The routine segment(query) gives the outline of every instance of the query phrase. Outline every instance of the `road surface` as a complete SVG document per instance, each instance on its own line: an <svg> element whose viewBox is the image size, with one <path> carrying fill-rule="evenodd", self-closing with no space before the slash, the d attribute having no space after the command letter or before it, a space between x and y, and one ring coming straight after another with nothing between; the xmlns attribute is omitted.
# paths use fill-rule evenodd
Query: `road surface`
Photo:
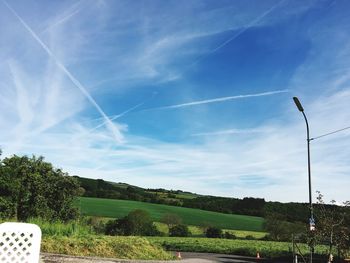
<svg viewBox="0 0 350 263"><path fill-rule="evenodd" d="M254 258L250 257L246 257L231 255L222 254L202 253L181 252L181 260L170 261L140 260L131 260L111 259L92 257L75 257L71 256L54 254L44 253L41 254L41 259L40 263L114 263L118 262L123 263L165 263L163 262L172 263L210 263L219 262L224 263L239 262L244 263L269 262L262 259L258 260Z"/></svg>

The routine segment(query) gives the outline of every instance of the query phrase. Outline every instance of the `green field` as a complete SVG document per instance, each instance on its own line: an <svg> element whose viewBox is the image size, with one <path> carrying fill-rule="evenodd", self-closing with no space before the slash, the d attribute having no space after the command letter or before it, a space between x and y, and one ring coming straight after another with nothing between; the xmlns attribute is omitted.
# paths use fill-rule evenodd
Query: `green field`
<svg viewBox="0 0 350 263"><path fill-rule="evenodd" d="M263 227L264 219L260 217L226 214L195 209L171 206L124 200L106 199L82 197L78 201L81 211L84 215L114 218L119 218L125 216L131 211L137 209L142 209L148 211L154 221L159 221L165 213L170 213L175 214L181 217L184 223L188 225L199 226L203 224L215 226L224 229L229 229L253 231L263 231Z"/></svg>
<svg viewBox="0 0 350 263"><path fill-rule="evenodd" d="M195 238L173 237L145 237L152 244L161 246L165 249L171 251L178 251L199 252L214 253L231 254L249 256L255 256L258 251L260 256L266 258L270 258L292 256L292 243L284 242L265 241L255 240L234 240L211 238ZM321 246L316 246L315 253L321 255L325 255L328 247L320 245ZM307 254L309 250L308 244L298 244L303 254Z"/></svg>

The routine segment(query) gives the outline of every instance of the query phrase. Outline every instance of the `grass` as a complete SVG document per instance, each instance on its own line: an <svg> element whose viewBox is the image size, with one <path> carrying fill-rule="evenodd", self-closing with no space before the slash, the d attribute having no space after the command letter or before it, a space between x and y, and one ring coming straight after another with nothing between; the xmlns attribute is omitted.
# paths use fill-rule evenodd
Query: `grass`
<svg viewBox="0 0 350 263"><path fill-rule="evenodd" d="M98 236L88 235L90 236L74 237L44 237L41 244L41 251L50 253L65 254L75 256L90 256L125 259L164 260L174 259L170 253L164 251L159 245L150 243L147 239L139 237L120 237Z"/></svg>
<svg viewBox="0 0 350 263"><path fill-rule="evenodd" d="M290 256L292 253L292 244L287 242L259 241L261 240L232 240L208 238L191 238L169 237L147 237L150 243L161 246L167 250L178 251L203 252L241 255L246 256L255 256L258 251L261 257L272 258ZM318 254L326 254L326 246L317 246L315 252ZM307 254L309 249L306 244L299 244L303 253Z"/></svg>
<svg viewBox="0 0 350 263"><path fill-rule="evenodd" d="M242 238L251 237L255 239L260 239L264 237L269 233L265 232L255 231L235 230L227 229L223 229L223 232L228 232L235 235L238 238ZM197 226L189 225L188 227L192 237L204 237L204 234L203 229ZM167 225L163 223L157 222L153 223L155 224L158 230L166 235L170 234L169 233L169 230Z"/></svg>
<svg viewBox="0 0 350 263"><path fill-rule="evenodd" d="M203 224L215 226L224 229L229 229L251 231L262 231L264 219L260 217L249 216L220 213L195 209L155 204L134 201L96 198L80 197L79 202L81 210L84 215L117 218L125 216L131 211L137 209L142 209L149 212L153 220L159 222L165 213L170 213L175 214L181 217L183 222L188 225L199 226Z"/></svg>
<svg viewBox="0 0 350 263"><path fill-rule="evenodd" d="M30 223L35 224L39 226L41 230L44 237L53 236L64 236L68 237L75 236L85 236L89 235L94 234L94 232L91 227L83 223L84 222L73 221L66 223L61 222L59 221L51 222L45 221L41 219L35 218L36 219L31 219L27 222Z"/></svg>

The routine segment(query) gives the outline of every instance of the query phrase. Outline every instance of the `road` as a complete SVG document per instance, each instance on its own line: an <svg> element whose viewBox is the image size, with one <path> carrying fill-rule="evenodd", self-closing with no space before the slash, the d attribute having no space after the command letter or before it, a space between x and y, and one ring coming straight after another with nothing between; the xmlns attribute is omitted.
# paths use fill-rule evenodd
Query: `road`
<svg viewBox="0 0 350 263"><path fill-rule="evenodd" d="M76 257L64 255L51 254L47 253L42 253L40 263L66 263L70 262L79 263L114 263L118 262L123 263L159 263L163 262L170 263L212 263L216 262L225 263L237 262L246 263L254 263L258 262L265 263L269 261L261 259L257 260L257 259L251 257L247 257L231 255L221 254L203 253L199 253L181 252L181 260L171 261L156 261L150 260L146 261L138 260L129 260L111 259L91 257Z"/></svg>
<svg viewBox="0 0 350 263"><path fill-rule="evenodd" d="M182 252L181 252L181 256L183 260L190 259L192 259L199 260L195 262L217 262L226 263L237 262L246 263L267 262L266 260L253 258L254 257L248 257L232 255L223 254L205 253Z"/></svg>

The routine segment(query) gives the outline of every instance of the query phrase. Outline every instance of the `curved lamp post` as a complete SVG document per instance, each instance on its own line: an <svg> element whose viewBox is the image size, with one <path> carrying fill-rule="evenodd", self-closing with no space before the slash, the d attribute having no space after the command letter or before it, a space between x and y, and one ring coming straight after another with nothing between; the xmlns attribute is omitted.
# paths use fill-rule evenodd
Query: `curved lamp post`
<svg viewBox="0 0 350 263"><path fill-rule="evenodd" d="M313 139L310 139L309 132L309 127L307 118L304 112L304 110L298 98L297 97L293 97L294 102L296 105L299 111L302 113L306 123L307 133L307 142L308 162L308 174L309 194L309 202L310 216L309 221L310 227L310 231L314 231L315 229L315 222L313 214L312 198L311 183L311 170L310 151L310 141ZM310 262L312 262L313 244L313 240L310 245Z"/></svg>

